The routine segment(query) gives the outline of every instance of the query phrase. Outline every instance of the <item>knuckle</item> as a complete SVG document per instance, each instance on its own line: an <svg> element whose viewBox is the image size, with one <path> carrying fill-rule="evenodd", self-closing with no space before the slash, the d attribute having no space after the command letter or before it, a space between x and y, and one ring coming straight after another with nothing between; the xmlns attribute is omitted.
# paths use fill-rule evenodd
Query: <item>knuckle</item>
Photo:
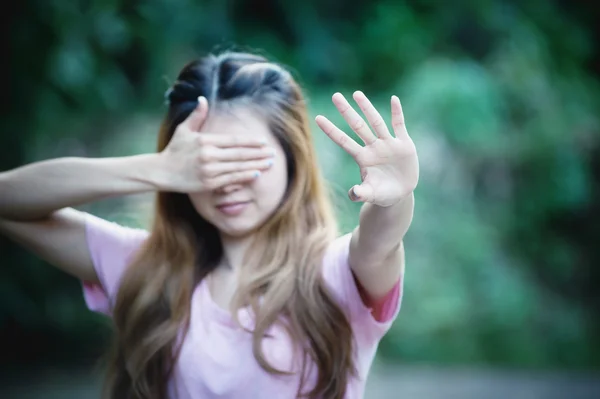
<svg viewBox="0 0 600 399"><path fill-rule="evenodd" d="M207 178L212 176L213 175L213 171L212 168L208 165L201 165L199 168L199 174L201 178Z"/></svg>
<svg viewBox="0 0 600 399"><path fill-rule="evenodd" d="M217 185L216 184L213 180L208 181L204 182L204 186L207 191L213 190L216 189Z"/></svg>
<svg viewBox="0 0 600 399"><path fill-rule="evenodd" d="M243 174L242 172L238 171L236 172L235 172L230 175L230 181L239 180Z"/></svg>
<svg viewBox="0 0 600 399"><path fill-rule="evenodd" d="M357 119L353 124L353 128L356 130L358 130L362 129L365 125L364 121L361 119Z"/></svg>
<svg viewBox="0 0 600 399"><path fill-rule="evenodd" d="M234 149L236 150L233 150L233 157L236 159L245 159L245 157L244 152L238 149Z"/></svg>
<svg viewBox="0 0 600 399"><path fill-rule="evenodd" d="M242 180L246 178L250 172L238 172L236 173L235 174L235 180L237 181Z"/></svg>
<svg viewBox="0 0 600 399"><path fill-rule="evenodd" d="M198 154L198 160L202 163L206 163L211 161L212 160L212 156L211 153L205 150L201 150Z"/></svg>
<svg viewBox="0 0 600 399"><path fill-rule="evenodd" d="M376 118L373 122L373 126L376 127L382 126L383 124L383 122L382 118Z"/></svg>

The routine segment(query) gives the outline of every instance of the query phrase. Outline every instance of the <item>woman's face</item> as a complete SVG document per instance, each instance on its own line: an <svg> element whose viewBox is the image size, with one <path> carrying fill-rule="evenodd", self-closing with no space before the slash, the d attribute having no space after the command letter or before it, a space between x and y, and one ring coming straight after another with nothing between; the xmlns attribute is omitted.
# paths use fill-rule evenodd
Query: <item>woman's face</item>
<svg viewBox="0 0 600 399"><path fill-rule="evenodd" d="M189 196L194 207L201 216L216 227L224 236L233 237L240 237L246 235L262 225L275 212L283 197L288 183L286 157L279 143L271 132L265 120L257 113L245 108L235 108L232 112L211 114L203 126L200 132L207 132L234 135L246 134L265 139L267 143L275 152L272 165L269 169L262 171L260 176L251 182L226 186L210 192L194 193Z"/></svg>

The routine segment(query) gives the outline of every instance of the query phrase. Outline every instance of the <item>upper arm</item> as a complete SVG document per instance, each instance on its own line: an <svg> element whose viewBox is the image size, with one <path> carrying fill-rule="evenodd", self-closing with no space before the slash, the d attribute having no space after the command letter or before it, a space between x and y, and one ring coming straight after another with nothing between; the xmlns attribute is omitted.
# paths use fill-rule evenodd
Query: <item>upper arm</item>
<svg viewBox="0 0 600 399"><path fill-rule="evenodd" d="M53 213L44 219L32 221L13 221L0 219L0 232L12 239L56 267L82 280L93 282L98 282L98 278L90 252L88 248L86 237L86 213L70 208L64 208Z"/></svg>
<svg viewBox="0 0 600 399"><path fill-rule="evenodd" d="M383 297L392 290L404 273L404 269L405 259L403 242L385 259L376 264L369 260L368 254L360 253L358 242L359 229L358 228L353 231L350 242L349 257L348 262L354 274L370 300L376 301Z"/></svg>

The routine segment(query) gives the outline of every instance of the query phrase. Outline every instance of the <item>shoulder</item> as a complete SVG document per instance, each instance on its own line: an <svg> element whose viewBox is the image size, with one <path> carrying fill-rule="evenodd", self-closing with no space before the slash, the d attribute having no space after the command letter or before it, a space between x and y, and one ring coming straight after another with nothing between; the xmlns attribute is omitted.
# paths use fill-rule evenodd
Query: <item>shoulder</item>
<svg viewBox="0 0 600 399"><path fill-rule="evenodd" d="M85 225L85 230L87 243L93 258L101 256L111 255L116 258L126 255L141 245L149 235L148 231L143 229L124 226L115 222L109 221L90 214L86 214Z"/></svg>
<svg viewBox="0 0 600 399"><path fill-rule="evenodd" d="M85 299L90 309L108 313L110 307L110 303L117 293L121 278L124 272L134 256L148 237L150 233L143 229L129 227L97 217L86 213L85 228L86 240L90 256L100 284L84 283L84 289Z"/></svg>

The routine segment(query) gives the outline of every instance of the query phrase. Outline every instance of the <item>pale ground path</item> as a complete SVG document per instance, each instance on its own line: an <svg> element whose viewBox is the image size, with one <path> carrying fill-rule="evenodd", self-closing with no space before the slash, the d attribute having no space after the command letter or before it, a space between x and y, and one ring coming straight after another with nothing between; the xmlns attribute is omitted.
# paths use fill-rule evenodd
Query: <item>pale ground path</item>
<svg viewBox="0 0 600 399"><path fill-rule="evenodd" d="M398 366L382 368L378 367L372 372L365 399L600 399L600 374L528 373L509 371L478 370L426 368ZM21 382L14 381L4 382L0 388L0 398L5 399L99 399L99 381L84 370L78 371L49 371L43 375L39 375L34 378L27 377Z"/></svg>

